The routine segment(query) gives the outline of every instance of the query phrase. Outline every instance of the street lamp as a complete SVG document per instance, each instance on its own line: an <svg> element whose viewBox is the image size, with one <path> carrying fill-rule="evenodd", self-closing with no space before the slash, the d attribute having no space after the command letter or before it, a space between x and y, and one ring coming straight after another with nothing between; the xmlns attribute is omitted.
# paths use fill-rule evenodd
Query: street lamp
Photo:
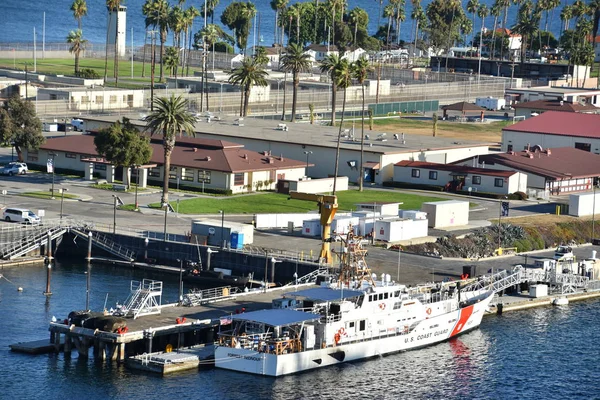
<svg viewBox="0 0 600 400"><path fill-rule="evenodd" d="M275 265L276 263L280 263L283 261L278 260L273 257L271 259L271 265L272 263L271 270L271 282L275 283L274 282L275 269Z"/></svg>
<svg viewBox="0 0 600 400"><path fill-rule="evenodd" d="M117 201L117 197L116 195L112 195L113 199L113 235L116 234L116 219Z"/></svg>
<svg viewBox="0 0 600 400"><path fill-rule="evenodd" d="M220 246L222 250L224 247L224 210L219 210L219 212L221 215L221 223L220 242Z"/></svg>
<svg viewBox="0 0 600 400"><path fill-rule="evenodd" d="M595 206L596 200L595 202L596 191L596 187L598 183L598 178L593 178L593 200L592 221L592 232L591 243L594 244L595 234Z"/></svg>
<svg viewBox="0 0 600 400"><path fill-rule="evenodd" d="M68 191L69 190L65 188L61 188L60 191L61 195L61 199L60 216L61 221L63 217L63 210L64 196L64 192Z"/></svg>
<svg viewBox="0 0 600 400"><path fill-rule="evenodd" d="M141 167L138 165L136 165L136 176L137 180L135 194L135 209L137 212L139 204L138 203L138 191L140 176L139 177L140 173L139 168Z"/></svg>
<svg viewBox="0 0 600 400"><path fill-rule="evenodd" d="M313 151L304 151L304 153L306 156L306 175L308 178L309 174L309 157L312 153L313 155Z"/></svg>
<svg viewBox="0 0 600 400"><path fill-rule="evenodd" d="M179 261L180 265L179 284L179 302L181 303L183 300L183 282L182 278L183 274L183 259L179 259L176 261Z"/></svg>
<svg viewBox="0 0 600 400"><path fill-rule="evenodd" d="M54 199L54 192L55 176L55 172L54 174L55 168L55 158L57 154L52 152L52 153L47 154L51 157L52 157L51 165L52 173L52 180L51 195L51 199Z"/></svg>
<svg viewBox="0 0 600 400"><path fill-rule="evenodd" d="M211 258L211 254L216 253L218 253L218 251L211 249L213 248L209 248L211 247L207 248L207 271L210 271Z"/></svg>

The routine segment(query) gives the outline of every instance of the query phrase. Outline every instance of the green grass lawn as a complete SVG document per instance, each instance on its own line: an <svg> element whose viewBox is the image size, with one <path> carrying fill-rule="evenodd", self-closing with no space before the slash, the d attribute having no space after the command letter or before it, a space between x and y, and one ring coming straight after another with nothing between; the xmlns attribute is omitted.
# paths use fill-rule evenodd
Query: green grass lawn
<svg viewBox="0 0 600 400"><path fill-rule="evenodd" d="M44 199L51 199L52 197L50 192L46 192L28 192L22 193L19 195L26 197L30 197ZM65 193L64 194L64 198L67 199L75 199L79 198L79 196L71 194ZM61 200L61 197L63 197L63 194L59 193L58 190L55 190L55 194L54 196L55 200Z"/></svg>
<svg viewBox="0 0 600 400"><path fill-rule="evenodd" d="M454 132L458 129L463 132L476 134L485 133L496 133L501 134L502 128L512 124L512 121L507 120L481 124L461 124L457 127L457 123L452 122L438 121L437 128L438 132ZM383 119L374 119L373 126L392 125L396 126L400 129L432 129L432 121L417 120L410 118L387 118Z"/></svg>
<svg viewBox="0 0 600 400"><path fill-rule="evenodd" d="M45 59L37 58L37 73L59 75L74 76L74 58L49 58ZM20 58L15 60L11 58L0 58L0 68L9 69L25 70L25 63L27 63L30 72L33 68L33 58L24 59ZM80 58L80 69L87 68L95 70L101 78L104 76L104 59ZM146 61L145 66L146 77L141 78L143 62L134 61L134 80L141 85L150 85L150 63ZM120 60L119 65L119 75L120 79L131 79L131 61ZM112 80L114 60L108 59L108 77ZM157 65L155 72L155 80L157 83L159 76L159 65ZM193 75L192 68L189 73ZM165 76L169 75L165 72Z"/></svg>
<svg viewBox="0 0 600 400"><path fill-rule="evenodd" d="M179 206L179 212L185 214L217 214L219 210L224 210L226 214L281 213L302 213L312 210L317 210L316 202L297 200L288 200L288 195L273 193L265 193L248 196L239 196L222 199L199 198L180 201ZM444 199L439 198L402 193L391 191L376 191L370 190L362 192L352 190L338 193L339 210L356 210L356 203L397 202L402 202L401 209L420 209L422 202L439 201ZM170 201L173 208L177 207L176 202ZM150 207L159 207L159 204L151 204Z"/></svg>

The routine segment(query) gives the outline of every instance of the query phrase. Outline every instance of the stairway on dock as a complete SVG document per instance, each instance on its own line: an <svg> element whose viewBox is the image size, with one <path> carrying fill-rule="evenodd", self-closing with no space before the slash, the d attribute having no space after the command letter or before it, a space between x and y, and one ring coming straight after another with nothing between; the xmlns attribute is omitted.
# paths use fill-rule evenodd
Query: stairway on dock
<svg viewBox="0 0 600 400"><path fill-rule="evenodd" d="M11 231L13 238L16 234L18 237L11 242L5 243L1 250L2 258L6 260L11 260L24 255L37 249L47 243L48 238L54 240L60 237L68 231L68 227L61 223L49 223L51 224L25 226L25 228L17 226Z"/></svg>
<svg viewBox="0 0 600 400"><path fill-rule="evenodd" d="M117 243L105 234L94 230L92 238L92 244L106 251L111 254L127 261L135 261L135 254L136 253ZM76 236L89 241L89 234L92 230L84 228L79 229L73 228L71 230Z"/></svg>

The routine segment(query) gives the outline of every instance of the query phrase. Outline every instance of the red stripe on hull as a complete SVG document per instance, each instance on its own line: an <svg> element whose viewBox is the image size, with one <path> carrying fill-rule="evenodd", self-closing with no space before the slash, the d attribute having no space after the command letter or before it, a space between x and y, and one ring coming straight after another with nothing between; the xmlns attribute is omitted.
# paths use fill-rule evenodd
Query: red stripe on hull
<svg viewBox="0 0 600 400"><path fill-rule="evenodd" d="M474 309L474 305L472 305L467 307L460 310L460 314L459 319L452 332L450 336L451 337L456 335L460 333L466 324L472 314Z"/></svg>

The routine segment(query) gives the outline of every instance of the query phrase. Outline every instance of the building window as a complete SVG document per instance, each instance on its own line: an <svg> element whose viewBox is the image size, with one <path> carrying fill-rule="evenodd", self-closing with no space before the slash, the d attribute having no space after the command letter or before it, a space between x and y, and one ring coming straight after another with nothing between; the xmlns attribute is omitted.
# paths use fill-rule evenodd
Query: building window
<svg viewBox="0 0 600 400"><path fill-rule="evenodd" d="M194 179L194 171L193 169L189 169L185 168L187 169L182 169L182 173L181 178L183 181L193 181Z"/></svg>
<svg viewBox="0 0 600 400"><path fill-rule="evenodd" d="M472 183L475 185L480 185L481 183L481 176L473 176L472 179Z"/></svg>
<svg viewBox="0 0 600 400"><path fill-rule="evenodd" d="M90 96L82 96L81 98L81 102L82 104L86 104L90 102L89 97Z"/></svg>
<svg viewBox="0 0 600 400"><path fill-rule="evenodd" d="M177 175L177 167L173 166L170 167L169 175L169 179L171 179L176 180L178 176Z"/></svg>
<svg viewBox="0 0 600 400"><path fill-rule="evenodd" d="M504 179L502 178L495 178L495 181L494 186L497 187L503 187Z"/></svg>
<svg viewBox="0 0 600 400"><path fill-rule="evenodd" d="M211 171L201 170L199 170L198 173L198 182L209 184L211 183Z"/></svg>
<svg viewBox="0 0 600 400"><path fill-rule="evenodd" d="M97 104L102 104L104 99L104 96L97 96L96 95L95 100Z"/></svg>
<svg viewBox="0 0 600 400"><path fill-rule="evenodd" d="M105 171L107 170L105 169L107 169L105 164L101 164L95 163L94 166L94 170Z"/></svg>
<svg viewBox="0 0 600 400"><path fill-rule="evenodd" d="M237 173L235 174L234 175L234 185L236 186L240 186L244 185L244 173Z"/></svg>
<svg viewBox="0 0 600 400"><path fill-rule="evenodd" d="M412 176L414 178L419 178L420 176L420 170L418 169L412 169L411 177Z"/></svg>
<svg viewBox="0 0 600 400"><path fill-rule="evenodd" d="M510 143L507 147L507 152L512 152L513 150L513 145L511 144Z"/></svg>
<svg viewBox="0 0 600 400"><path fill-rule="evenodd" d="M28 151L27 154L27 161L37 162L39 156L38 151Z"/></svg>
<svg viewBox="0 0 600 400"><path fill-rule="evenodd" d="M432 180L437 180L438 176L438 172L436 171L429 171L429 179Z"/></svg>
<svg viewBox="0 0 600 400"><path fill-rule="evenodd" d="M583 143L575 142L575 148L589 152L591 151L591 144L589 143Z"/></svg>
<svg viewBox="0 0 600 400"><path fill-rule="evenodd" d="M153 177L160 177L160 168L156 167L154 168L150 168L148 171L148 176Z"/></svg>
<svg viewBox="0 0 600 400"><path fill-rule="evenodd" d="M73 153L65 153L65 157L67 158L76 159L77 157L77 155Z"/></svg>
<svg viewBox="0 0 600 400"><path fill-rule="evenodd" d="M110 95L109 99L109 103L112 104L116 104L117 102L117 96L115 95Z"/></svg>

